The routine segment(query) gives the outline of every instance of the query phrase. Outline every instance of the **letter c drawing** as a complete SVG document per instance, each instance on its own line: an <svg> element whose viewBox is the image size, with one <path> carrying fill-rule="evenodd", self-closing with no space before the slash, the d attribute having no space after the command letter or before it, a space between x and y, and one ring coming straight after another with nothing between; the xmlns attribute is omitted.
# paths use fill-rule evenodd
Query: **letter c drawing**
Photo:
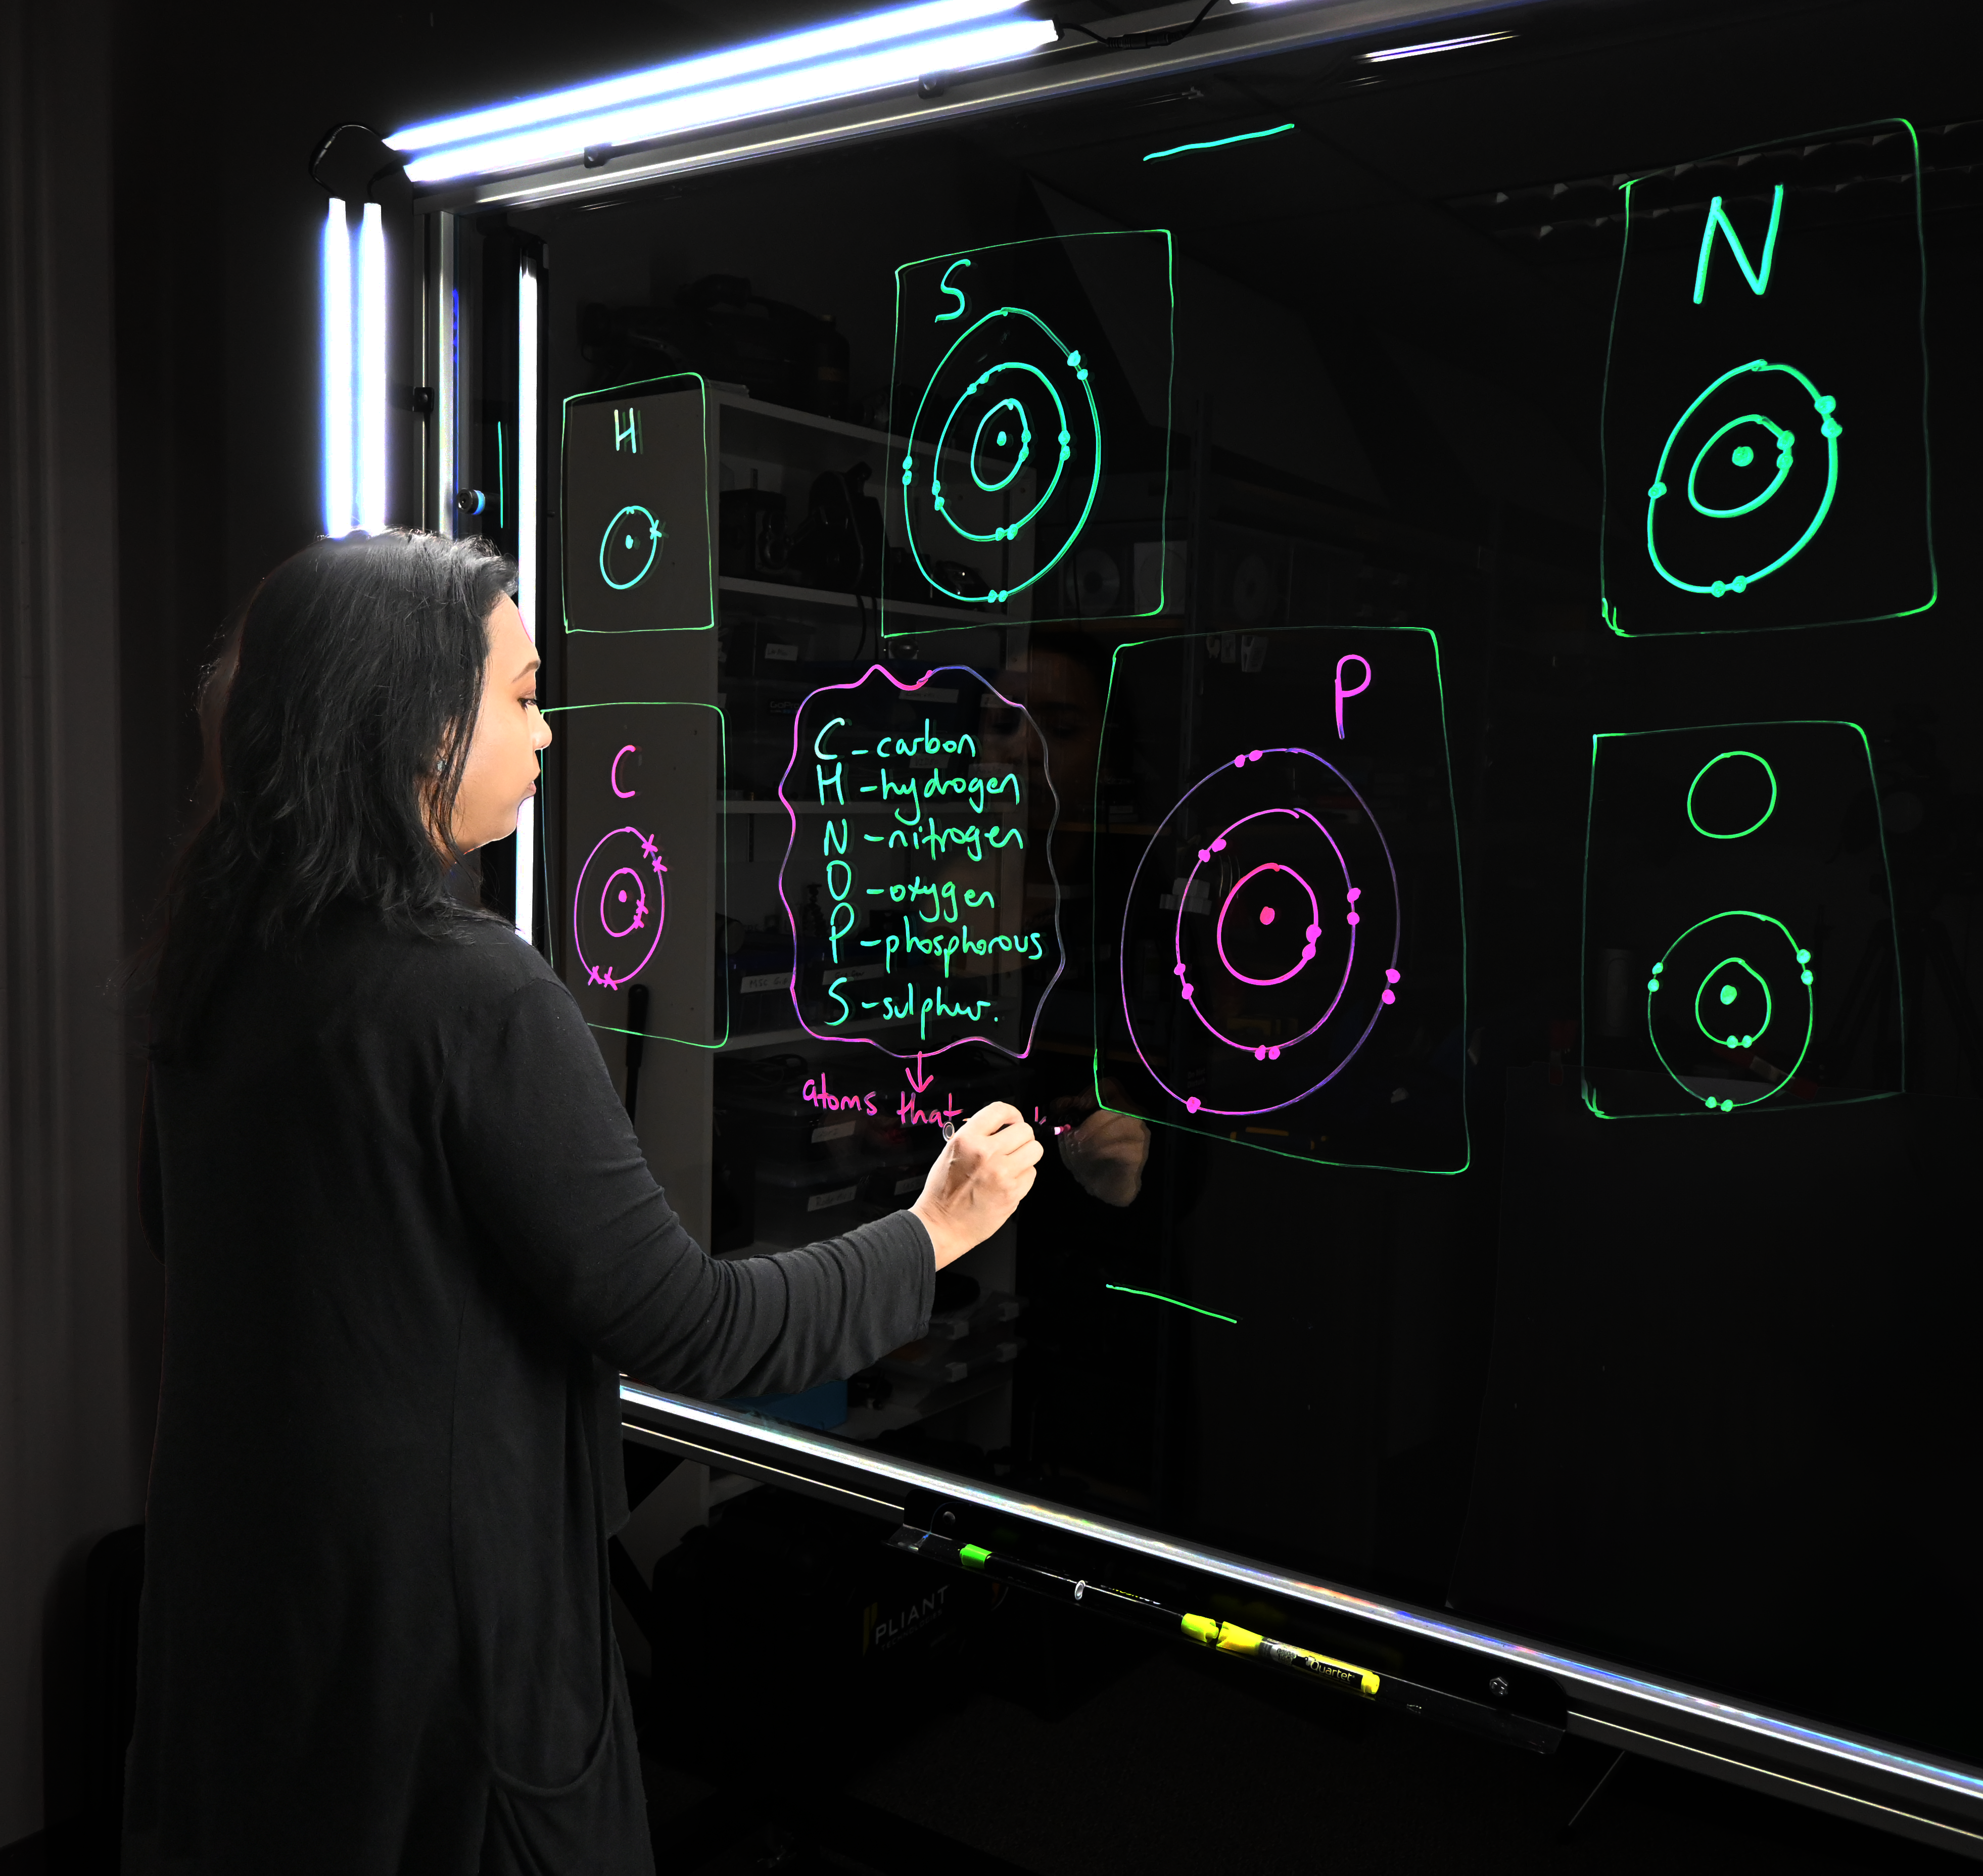
<svg viewBox="0 0 1983 1876"><path fill-rule="evenodd" d="M610 767L610 783L614 794L621 798L633 798L637 791L620 788L618 778L618 767L626 754L637 752L637 745L627 744L620 748L614 757Z"/></svg>
<svg viewBox="0 0 1983 1876"><path fill-rule="evenodd" d="M834 760L831 751L822 746L832 730L844 724L846 720L843 717L836 717L823 725L815 737L813 750L815 757L822 761Z"/></svg>

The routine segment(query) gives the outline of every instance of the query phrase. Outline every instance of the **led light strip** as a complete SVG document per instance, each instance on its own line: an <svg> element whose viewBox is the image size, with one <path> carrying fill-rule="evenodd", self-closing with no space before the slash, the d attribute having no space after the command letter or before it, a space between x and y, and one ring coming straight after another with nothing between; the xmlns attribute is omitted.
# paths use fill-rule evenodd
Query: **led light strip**
<svg viewBox="0 0 1983 1876"><path fill-rule="evenodd" d="M838 1450L829 1440L810 1440L790 1429L728 1413L623 1380L621 1401L721 1435L744 1433L753 1440L905 1486L936 1489L947 1496L1145 1556L1166 1564L1215 1573L1271 1593L1286 1595L1443 1644L1485 1654L1578 1684L1637 1698L1670 1711L1807 1751L1974 1801L1983 1801L1983 1776L1893 1751L1645 1679L1595 1662L1553 1654L1547 1649L1282 1572L1254 1562L906 1463L870 1451Z"/></svg>
<svg viewBox="0 0 1983 1876"><path fill-rule="evenodd" d="M735 81L782 67L829 59L895 39L918 37L1014 11L1023 0L929 0L929 3L907 6L669 64L406 128L386 139L394 150L416 153L483 139L561 120L594 116L610 109Z"/></svg>
<svg viewBox="0 0 1983 1876"><path fill-rule="evenodd" d="M327 536L339 539L351 531L354 518L353 388L351 243L345 201L333 196L328 203L323 239L321 294L323 529Z"/></svg>
<svg viewBox="0 0 1983 1876"><path fill-rule="evenodd" d="M324 533L336 540L357 528L375 534L386 527L388 478L388 324L386 254L382 209L377 203L365 203L354 242L344 200L333 196L328 202L323 239L321 292L322 412Z"/></svg>
<svg viewBox="0 0 1983 1876"><path fill-rule="evenodd" d="M1363 62L1380 63L1427 55L1512 39L1517 35L1508 32L1496 32L1376 50L1360 55Z"/></svg>
<svg viewBox="0 0 1983 1876"><path fill-rule="evenodd" d="M368 202L363 206L358 246L357 438L356 525L369 533L381 533L387 524L387 302L383 211L379 203Z"/></svg>
<svg viewBox="0 0 1983 1876"><path fill-rule="evenodd" d="M970 69L1022 56L1055 41L1058 33L1051 22L1022 18L931 34L930 25L1012 12L1021 0L943 0L671 66L396 132L389 141L394 149L413 152L406 172L414 183L432 183L569 160L600 146L617 146L916 82L928 74Z"/></svg>

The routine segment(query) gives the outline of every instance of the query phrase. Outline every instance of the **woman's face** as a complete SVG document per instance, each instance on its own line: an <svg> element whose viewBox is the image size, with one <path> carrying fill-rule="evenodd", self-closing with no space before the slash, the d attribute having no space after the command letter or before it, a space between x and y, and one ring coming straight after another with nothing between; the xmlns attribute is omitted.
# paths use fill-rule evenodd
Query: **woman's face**
<svg viewBox="0 0 1983 1876"><path fill-rule="evenodd" d="M481 704L469 748L455 807L452 836L457 850L465 853L514 833L522 804L537 793L540 751L551 742L553 733L536 705L539 658L513 601L507 596L499 599L487 621L488 650Z"/></svg>

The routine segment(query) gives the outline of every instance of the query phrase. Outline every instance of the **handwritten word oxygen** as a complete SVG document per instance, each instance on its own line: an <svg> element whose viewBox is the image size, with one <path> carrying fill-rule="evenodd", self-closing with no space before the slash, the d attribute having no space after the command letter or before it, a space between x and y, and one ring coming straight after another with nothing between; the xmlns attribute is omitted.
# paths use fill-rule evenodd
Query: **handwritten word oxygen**
<svg viewBox="0 0 1983 1876"><path fill-rule="evenodd" d="M784 794L794 825L784 877L789 907L801 886L822 883L825 959L817 983L824 1007L803 1006L800 1020L816 1034L868 1037L888 1050L946 1048L971 1036L1022 1052L1029 1042L1025 967L1060 958L1042 930L1028 929L1024 877L1029 771L1000 732L988 750L973 715L959 723L918 707L933 672L909 684L878 665L856 684L828 687L801 706ZM986 693L989 680L949 667L964 683L928 695L931 704Z"/></svg>

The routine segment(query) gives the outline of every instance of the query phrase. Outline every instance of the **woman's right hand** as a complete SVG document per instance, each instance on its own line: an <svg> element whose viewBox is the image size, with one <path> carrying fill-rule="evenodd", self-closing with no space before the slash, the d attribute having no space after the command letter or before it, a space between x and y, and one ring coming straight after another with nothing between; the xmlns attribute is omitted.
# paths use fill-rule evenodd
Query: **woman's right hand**
<svg viewBox="0 0 1983 1876"><path fill-rule="evenodd" d="M928 1173L922 1193L910 1209L922 1222L935 1246L936 1267L941 1269L991 1236L1003 1225L1033 1184L1043 1149L1019 1110L1005 1102L995 1102L978 1111L956 1130Z"/></svg>

